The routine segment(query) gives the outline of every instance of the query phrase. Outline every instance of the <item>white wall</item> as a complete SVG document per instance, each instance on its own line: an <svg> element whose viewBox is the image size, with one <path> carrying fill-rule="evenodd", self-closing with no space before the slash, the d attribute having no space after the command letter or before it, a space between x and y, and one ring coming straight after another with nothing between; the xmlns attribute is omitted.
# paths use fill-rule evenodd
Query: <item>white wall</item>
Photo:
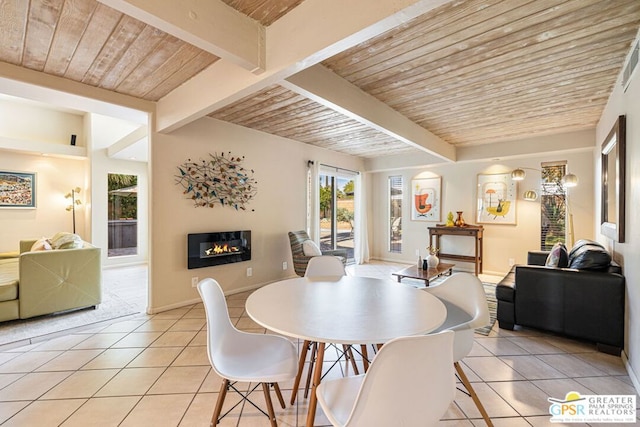
<svg viewBox="0 0 640 427"><path fill-rule="evenodd" d="M363 160L251 130L209 118L203 118L170 134L152 134L151 248L150 293L152 312L199 300L197 290L191 287L191 278L196 276L200 278L212 277L219 281L225 291L235 292L294 275L287 231L305 229L307 160L312 160L352 170L363 170ZM229 207L197 208L182 193L182 188L176 185L177 167L189 159L196 160L208 158L209 153L230 152L235 156L245 156L244 167L255 170L258 190L257 196L249 204L247 211L237 211ZM187 233L236 230L252 230L252 261L187 270ZM253 267L253 277L246 277L246 267ZM282 261L288 261L288 270L282 271Z"/></svg>
<svg viewBox="0 0 640 427"><path fill-rule="evenodd" d="M0 98L0 137L17 140L64 145L69 145L72 133L77 136L76 145L84 145L83 122L83 115L48 109L30 103L20 102Z"/></svg>
<svg viewBox="0 0 640 427"><path fill-rule="evenodd" d="M30 154L15 153L8 151L0 151L0 171L36 172L36 209L22 209L0 208L0 252L19 250L19 240L32 238L49 237L60 231L72 231L72 213L65 209L69 202L64 196L76 187L81 187L82 191L79 196L83 204L76 210L76 232L86 239L87 224L84 218L85 204L87 200L86 185L86 178L88 167L88 161L82 158L76 159L69 159Z"/></svg>
<svg viewBox="0 0 640 427"><path fill-rule="evenodd" d="M571 207L574 215L575 238L594 238L593 229L594 214L593 203L593 151L589 149L563 154L557 153L519 159L499 161L471 162L373 173L371 179L374 190L371 196L373 205L371 248L373 258L413 263L416 259L415 250L419 249L424 258L428 244L428 227L445 222L448 212L462 211L465 222L476 225L477 175L481 173L506 173L518 167L540 169L541 162L568 160L568 170L580 178L579 186L569 190ZM540 230L540 199L533 203L522 199L523 192L529 189L539 190L540 172L527 170L526 179L518 184L517 225L502 225L484 224L484 273L505 274L509 269L509 259L513 258L516 263L526 263L527 250L539 250ZM411 197L411 179L440 176L442 180L442 216L439 222L412 221L410 217ZM388 211L387 188L388 176L402 175L404 180L403 217L403 254L388 253L388 236L383 230L388 230ZM473 238L447 237L442 245L455 246L455 254L473 255ZM457 268L473 271L473 264L455 261ZM593 133L585 134L593 142Z"/></svg>
<svg viewBox="0 0 640 427"><path fill-rule="evenodd" d="M616 84L596 129L596 141L598 149L606 137L619 115L626 115L626 208L625 212L626 220L626 230L625 243L620 244L612 241L599 234L600 225L600 164L597 162L596 187L596 229L600 241L608 246L614 254L614 258L623 266L623 273L625 277L627 290L626 298L627 302L626 314L625 353L628 358L628 369L635 383L636 390L640 390L640 265L637 261L640 253L640 211L638 207L640 200L640 165L640 70L636 69L635 74L627 90L623 92L619 78ZM599 154L596 155L599 163Z"/></svg>
<svg viewBox="0 0 640 427"><path fill-rule="evenodd" d="M102 260L104 266L112 266L128 264L144 263L148 261L149 232L149 200L148 163L142 162L114 159L107 156L107 147L137 128L139 124L91 113L87 118L87 124L91 157L91 190L94 203L90 218L93 244L102 248ZM136 175L138 179L138 234L137 245L138 251L136 255L114 257L108 258L108 174L121 174Z"/></svg>

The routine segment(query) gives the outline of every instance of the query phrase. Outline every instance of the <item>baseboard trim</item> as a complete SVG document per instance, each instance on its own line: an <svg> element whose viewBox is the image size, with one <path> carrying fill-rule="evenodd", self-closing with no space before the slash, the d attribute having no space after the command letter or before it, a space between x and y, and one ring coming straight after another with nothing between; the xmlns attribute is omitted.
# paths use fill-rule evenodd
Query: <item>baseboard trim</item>
<svg viewBox="0 0 640 427"><path fill-rule="evenodd" d="M199 298L200 297L167 305L156 307L150 307L146 312L151 315L156 314L174 309L180 308L202 302L203 301ZM244 287L238 288L225 292L225 296L235 295L236 294L257 289L268 284L278 281L298 277L297 275L290 277L268 281L250 285Z"/></svg>
<svg viewBox="0 0 640 427"><path fill-rule="evenodd" d="M633 370L626 353L623 348L623 350L621 354L622 360L626 370L635 388L636 392L636 394L640 394L640 382L639 378Z"/></svg>

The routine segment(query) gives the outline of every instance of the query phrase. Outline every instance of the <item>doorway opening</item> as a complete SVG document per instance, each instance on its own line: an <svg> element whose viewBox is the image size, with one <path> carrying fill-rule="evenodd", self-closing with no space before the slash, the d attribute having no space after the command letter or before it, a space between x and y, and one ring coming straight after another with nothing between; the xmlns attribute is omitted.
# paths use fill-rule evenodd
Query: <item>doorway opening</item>
<svg viewBox="0 0 640 427"><path fill-rule="evenodd" d="M328 250L343 249L347 250L347 262L354 262L355 234L355 196L357 189L355 185L357 174L353 172L338 169L321 167L319 175L319 195L320 247L321 251Z"/></svg>
<svg viewBox="0 0 640 427"><path fill-rule="evenodd" d="M137 175L117 174L108 173L108 191L107 195L108 215L108 257L113 257L137 255L138 251L138 202L137 198L138 188L138 179Z"/></svg>

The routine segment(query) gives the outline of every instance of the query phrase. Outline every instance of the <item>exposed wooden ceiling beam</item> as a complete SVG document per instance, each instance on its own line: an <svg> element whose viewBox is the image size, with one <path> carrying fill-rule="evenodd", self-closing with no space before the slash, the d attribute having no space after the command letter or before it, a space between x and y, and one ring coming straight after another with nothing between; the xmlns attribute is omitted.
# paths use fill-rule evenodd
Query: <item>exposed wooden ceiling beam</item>
<svg viewBox="0 0 640 427"><path fill-rule="evenodd" d="M29 99L74 109L106 115L145 124L148 119L147 114L155 110L155 103L130 96L99 88L94 87L67 79L28 69L14 65L0 62L0 92Z"/></svg>
<svg viewBox="0 0 640 427"><path fill-rule="evenodd" d="M447 143L426 129L416 124L401 114L320 64L317 64L290 77L283 81L281 85L357 121L395 138L413 147L450 161L456 161L455 147Z"/></svg>
<svg viewBox="0 0 640 427"><path fill-rule="evenodd" d="M107 153L108 157L112 157L126 149L131 147L142 139L147 137L148 133L148 126L143 125L118 140L111 145L107 149Z"/></svg>
<svg viewBox="0 0 640 427"><path fill-rule="evenodd" d="M180 1L170 0L97 0L102 3L125 14L135 18L228 61L251 72L259 74L265 70L265 28L257 22L219 0L200 1L196 0L184 0Z"/></svg>
<svg viewBox="0 0 640 427"><path fill-rule="evenodd" d="M346 49L397 26L451 0L395 0L391 2L372 2L368 0L353 0L346 2L339 0L307 0L271 25L266 30L266 69L264 73L256 75L225 60L220 60L158 101L157 110L157 131L170 132L192 121L262 89ZM153 0L130 0L138 2Z"/></svg>

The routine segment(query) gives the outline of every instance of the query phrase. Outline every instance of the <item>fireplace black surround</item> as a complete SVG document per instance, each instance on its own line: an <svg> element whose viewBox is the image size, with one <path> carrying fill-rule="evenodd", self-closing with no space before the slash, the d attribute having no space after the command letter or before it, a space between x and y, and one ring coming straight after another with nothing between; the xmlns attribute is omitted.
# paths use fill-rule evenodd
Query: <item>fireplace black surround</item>
<svg viewBox="0 0 640 427"><path fill-rule="evenodd" d="M251 231L246 230L242 231L214 232L205 233L188 234L188 269L200 268L251 260Z"/></svg>

